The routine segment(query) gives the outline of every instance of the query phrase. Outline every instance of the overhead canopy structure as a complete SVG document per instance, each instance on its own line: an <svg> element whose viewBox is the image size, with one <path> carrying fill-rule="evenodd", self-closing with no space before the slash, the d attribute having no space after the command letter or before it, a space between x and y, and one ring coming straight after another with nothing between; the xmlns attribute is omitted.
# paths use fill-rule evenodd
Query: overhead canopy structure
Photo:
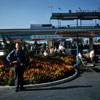
<svg viewBox="0 0 100 100"><path fill-rule="evenodd" d="M98 37L98 34L100 34L100 32L95 32L97 31L93 32L95 31L57 31L56 34L64 37L78 37L76 36L81 37L89 38Z"/></svg>
<svg viewBox="0 0 100 100"><path fill-rule="evenodd" d="M74 19L86 20L99 19L100 19L100 12L78 12L74 13L52 13L52 15L50 19L54 19L65 20L76 20Z"/></svg>
<svg viewBox="0 0 100 100"><path fill-rule="evenodd" d="M59 29L56 33L56 34L61 36L68 37L78 37L76 36L80 37L84 37L89 38L99 36L98 34L100 34L100 27L99 26L91 27L86 26L88 27L79 27L78 25L78 21L77 23L77 27L73 28L68 27L68 29L66 30L60 31ZM99 19L100 21L100 12L76 12L74 13L70 12L68 13L52 13L51 19L60 20L76 20L74 19L79 20L88 20Z"/></svg>

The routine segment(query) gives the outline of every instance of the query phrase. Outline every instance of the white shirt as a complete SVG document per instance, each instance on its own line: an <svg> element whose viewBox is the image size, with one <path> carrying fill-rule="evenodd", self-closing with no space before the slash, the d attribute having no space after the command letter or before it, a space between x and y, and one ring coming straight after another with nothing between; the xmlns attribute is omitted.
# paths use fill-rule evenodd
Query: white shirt
<svg viewBox="0 0 100 100"><path fill-rule="evenodd" d="M78 55L78 56L81 60L82 58L82 56L80 52Z"/></svg>
<svg viewBox="0 0 100 100"><path fill-rule="evenodd" d="M62 52L65 48L61 45L59 46L59 50L62 50Z"/></svg>
<svg viewBox="0 0 100 100"><path fill-rule="evenodd" d="M49 54L46 52L44 52L44 56L47 56Z"/></svg>
<svg viewBox="0 0 100 100"><path fill-rule="evenodd" d="M90 54L90 58L93 58L94 56L94 51L91 51Z"/></svg>

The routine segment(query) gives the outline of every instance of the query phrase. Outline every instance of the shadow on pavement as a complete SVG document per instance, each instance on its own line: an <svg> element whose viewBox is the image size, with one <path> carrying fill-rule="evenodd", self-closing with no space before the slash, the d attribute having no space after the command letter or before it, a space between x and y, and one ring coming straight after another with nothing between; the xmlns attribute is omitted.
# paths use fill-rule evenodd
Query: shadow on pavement
<svg viewBox="0 0 100 100"><path fill-rule="evenodd" d="M81 73L82 74L85 72L95 72L100 73L100 69L96 67L92 68L91 67L91 71L90 69L80 68L78 72L79 72L78 75L79 77Z"/></svg>
<svg viewBox="0 0 100 100"><path fill-rule="evenodd" d="M80 88L89 88L93 86L89 85L85 85L87 86L81 85L79 86L73 86L61 87L44 87L38 88L30 87L26 87L24 91L32 91L45 90L63 90L67 89Z"/></svg>
<svg viewBox="0 0 100 100"><path fill-rule="evenodd" d="M93 68L94 71L98 73L100 73L100 69L98 68Z"/></svg>

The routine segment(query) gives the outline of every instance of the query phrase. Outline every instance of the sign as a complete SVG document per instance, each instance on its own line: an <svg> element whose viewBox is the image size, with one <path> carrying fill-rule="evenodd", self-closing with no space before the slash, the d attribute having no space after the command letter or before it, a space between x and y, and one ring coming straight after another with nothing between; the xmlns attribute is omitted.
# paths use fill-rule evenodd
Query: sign
<svg viewBox="0 0 100 100"><path fill-rule="evenodd" d="M9 35L8 37L12 39L64 39L65 37L57 35Z"/></svg>
<svg viewBox="0 0 100 100"><path fill-rule="evenodd" d="M61 39L66 38L58 35L32 35L31 38L34 39Z"/></svg>
<svg viewBox="0 0 100 100"><path fill-rule="evenodd" d="M76 12L100 12L100 8L98 7L97 9L93 10L84 9L80 8L77 9Z"/></svg>

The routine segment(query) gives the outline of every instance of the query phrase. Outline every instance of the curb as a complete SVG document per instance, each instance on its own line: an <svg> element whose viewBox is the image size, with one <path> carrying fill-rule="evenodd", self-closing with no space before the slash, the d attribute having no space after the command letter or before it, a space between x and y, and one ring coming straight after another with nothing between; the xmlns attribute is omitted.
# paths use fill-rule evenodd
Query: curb
<svg viewBox="0 0 100 100"><path fill-rule="evenodd" d="M24 87L33 87L33 88L46 87L56 85L64 83L72 80L76 77L78 73L77 69L75 69L75 73L73 75L63 79L51 82L44 83L38 84L36 84L24 85ZM16 86L0 86L0 88L14 88Z"/></svg>
<svg viewBox="0 0 100 100"><path fill-rule="evenodd" d="M39 84L35 84L25 85L25 87L31 87L35 88L42 87L46 87L60 84L73 80L77 75L78 73L77 69L75 69L75 73L71 76L63 79L51 82L43 83Z"/></svg>

